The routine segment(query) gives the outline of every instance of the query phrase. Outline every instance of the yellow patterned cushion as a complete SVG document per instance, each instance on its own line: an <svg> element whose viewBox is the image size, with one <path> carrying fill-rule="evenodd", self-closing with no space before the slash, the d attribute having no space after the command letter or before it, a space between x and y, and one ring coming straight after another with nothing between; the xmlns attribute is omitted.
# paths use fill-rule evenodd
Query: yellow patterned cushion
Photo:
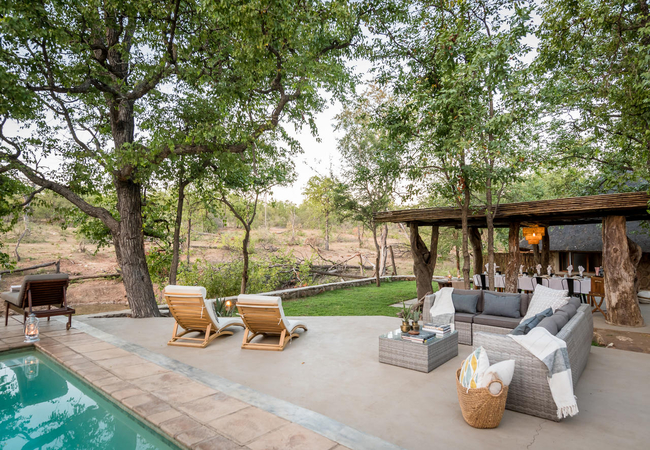
<svg viewBox="0 0 650 450"><path fill-rule="evenodd" d="M459 378L460 384L466 388L476 388L484 373L490 366L487 354L483 347L479 347L471 354L466 358L462 364Z"/></svg>

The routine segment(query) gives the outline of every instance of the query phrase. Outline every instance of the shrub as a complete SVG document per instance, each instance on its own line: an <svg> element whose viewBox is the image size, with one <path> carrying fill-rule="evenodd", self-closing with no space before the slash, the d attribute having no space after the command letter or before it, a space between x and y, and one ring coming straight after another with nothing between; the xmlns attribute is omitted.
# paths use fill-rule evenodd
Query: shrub
<svg viewBox="0 0 650 450"><path fill-rule="evenodd" d="M290 254L273 254L266 257L264 263L257 261L249 261L249 277L247 293L258 293L298 286L306 285L309 279L309 261L300 263ZM243 261L237 260L227 263L211 263L202 260L198 260L190 266L182 265L179 271L178 278L179 284L205 286L209 298L233 296L240 294L241 276L243 268Z"/></svg>

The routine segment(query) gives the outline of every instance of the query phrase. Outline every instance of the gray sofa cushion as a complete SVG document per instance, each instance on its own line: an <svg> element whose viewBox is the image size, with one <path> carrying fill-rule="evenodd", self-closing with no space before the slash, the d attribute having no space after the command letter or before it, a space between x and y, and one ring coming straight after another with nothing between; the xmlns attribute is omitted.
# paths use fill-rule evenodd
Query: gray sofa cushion
<svg viewBox="0 0 650 450"><path fill-rule="evenodd" d="M19 292L3 292L0 294L0 298L16 306L21 307L21 304L19 298Z"/></svg>
<svg viewBox="0 0 650 450"><path fill-rule="evenodd" d="M581 306L581 302L579 298L574 297L570 297L568 304L572 304L575 306L576 310Z"/></svg>
<svg viewBox="0 0 650 450"><path fill-rule="evenodd" d="M455 291L452 294L452 299L455 310L458 313L477 314L477 305L479 298L479 294L460 294Z"/></svg>
<svg viewBox="0 0 650 450"><path fill-rule="evenodd" d="M567 313L563 312L559 312L558 314L557 310L550 318L550 319L554 320L557 325L558 331L560 330L568 323L569 319Z"/></svg>
<svg viewBox="0 0 650 450"><path fill-rule="evenodd" d="M520 311L521 307L521 299L520 294L509 294L490 292L484 292L484 304L483 313L489 315L500 316L504 317L517 318L521 317Z"/></svg>
<svg viewBox="0 0 650 450"><path fill-rule="evenodd" d="M532 294L521 293L520 295L521 299L520 304L520 311L521 317L525 316L527 312L530 301L532 298Z"/></svg>
<svg viewBox="0 0 650 450"><path fill-rule="evenodd" d="M477 313L481 312L482 310L483 298L483 291L479 290L469 289L471 290L459 289L454 288L454 290L452 294L452 298L453 298L453 294L464 295L477 295L479 296L477 304Z"/></svg>
<svg viewBox="0 0 650 450"><path fill-rule="evenodd" d="M555 336L559 331L558 326L556 322L553 318L554 317L546 317L536 326L538 327L545 328L551 334Z"/></svg>
<svg viewBox="0 0 650 450"><path fill-rule="evenodd" d="M483 314L478 315L474 316L474 323L476 324L492 326L511 329L515 328L519 324L520 320L519 318L512 318L500 316L491 315Z"/></svg>
<svg viewBox="0 0 650 450"><path fill-rule="evenodd" d="M562 312L563 312L567 314L569 320L577 313L577 309L574 304L570 303L567 303L567 304L557 309L555 313Z"/></svg>
<svg viewBox="0 0 650 450"><path fill-rule="evenodd" d="M475 314L463 313L455 313L454 320L458 322L468 323L472 323L473 319L476 315Z"/></svg>
<svg viewBox="0 0 650 450"><path fill-rule="evenodd" d="M550 307L545 310L534 316L522 321L510 334L515 335L523 335L527 334L530 330L539 324L544 318L549 317L553 314L552 310Z"/></svg>

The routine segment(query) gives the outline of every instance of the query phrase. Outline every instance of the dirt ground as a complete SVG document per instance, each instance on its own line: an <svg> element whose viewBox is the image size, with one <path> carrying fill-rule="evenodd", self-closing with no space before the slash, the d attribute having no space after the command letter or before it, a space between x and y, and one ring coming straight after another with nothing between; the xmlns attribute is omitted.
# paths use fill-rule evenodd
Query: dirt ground
<svg viewBox="0 0 650 450"><path fill-rule="evenodd" d="M637 332L605 329L594 329L594 344L602 347L613 348L630 351L650 354L650 334Z"/></svg>
<svg viewBox="0 0 650 450"><path fill-rule="evenodd" d="M56 225L32 223L31 232L19 246L20 261L17 268L27 267L60 259L60 270L72 277L116 273L118 269L113 247L96 250L94 245L86 244L72 229L62 230ZM262 258L271 253L292 251L297 258L310 259L316 264L327 264L322 258L329 261L341 262L354 257L348 264L358 264L359 258L354 256L360 252L374 263L374 245L368 233L363 238L363 245L360 249L356 229L338 230L331 235L329 252L323 249L322 231L318 230L299 230L293 237L290 229L272 228L253 231L253 258ZM120 280L99 279L73 282L68 291L69 304L78 309L79 313L99 312L123 309L128 306L124 288ZM240 255L234 244L241 231L233 228L224 228L215 234L196 234L190 252L190 262L200 259L215 263L231 261ZM408 238L396 228L389 233L388 245L393 245L398 274L412 274L412 262L408 249ZM22 273L1 275L0 290L9 290L10 285L20 284L23 276L29 274L54 272L54 266ZM12 254L20 228L1 237L5 244L4 251ZM184 249L181 260L186 261L187 253ZM390 266L387 273L393 273ZM372 275L366 270L365 275Z"/></svg>

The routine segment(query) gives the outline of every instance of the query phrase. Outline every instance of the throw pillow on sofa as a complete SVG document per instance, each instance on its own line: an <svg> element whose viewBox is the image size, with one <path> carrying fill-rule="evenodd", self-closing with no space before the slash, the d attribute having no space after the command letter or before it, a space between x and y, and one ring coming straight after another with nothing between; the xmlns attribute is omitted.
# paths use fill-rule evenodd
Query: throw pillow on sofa
<svg viewBox="0 0 650 450"><path fill-rule="evenodd" d="M478 384L478 388L487 387L493 395L497 395L500 391L501 387L499 384L490 384L493 380L498 378L502 382L504 386L509 386L513 377L515 366L515 360L506 360L489 366L481 378Z"/></svg>
<svg viewBox="0 0 650 450"><path fill-rule="evenodd" d="M496 294L488 291L484 291L484 303L483 314L496 316L517 318L521 317L520 310L521 298L521 294Z"/></svg>
<svg viewBox="0 0 650 450"><path fill-rule="evenodd" d="M550 307L554 313L559 308L565 305L569 302L568 291L564 290L555 290L538 284L535 288L534 293L529 305L528 310L524 318L525 319L532 317Z"/></svg>
<svg viewBox="0 0 650 450"><path fill-rule="evenodd" d="M565 305L557 309L556 312L565 312L568 316L569 321L577 313L577 309L573 303L570 302Z"/></svg>
<svg viewBox="0 0 650 450"><path fill-rule="evenodd" d="M512 330L509 334L514 335L524 335L534 328L545 318L550 317L553 313L550 307L545 310L529 318L524 318L516 328Z"/></svg>
<svg viewBox="0 0 650 450"><path fill-rule="evenodd" d="M462 313L477 314L477 304L479 299L479 295L471 295L452 293L452 299L455 310L458 313Z"/></svg>
<svg viewBox="0 0 650 450"><path fill-rule="evenodd" d="M558 326L556 322L553 318L552 316L543 319L537 326L539 328L545 328L551 335L556 336L559 331Z"/></svg>
<svg viewBox="0 0 650 450"><path fill-rule="evenodd" d="M479 347L470 354L462 363L460 372L459 381L464 388L477 388L479 381L489 366L490 366L487 354L483 347Z"/></svg>

